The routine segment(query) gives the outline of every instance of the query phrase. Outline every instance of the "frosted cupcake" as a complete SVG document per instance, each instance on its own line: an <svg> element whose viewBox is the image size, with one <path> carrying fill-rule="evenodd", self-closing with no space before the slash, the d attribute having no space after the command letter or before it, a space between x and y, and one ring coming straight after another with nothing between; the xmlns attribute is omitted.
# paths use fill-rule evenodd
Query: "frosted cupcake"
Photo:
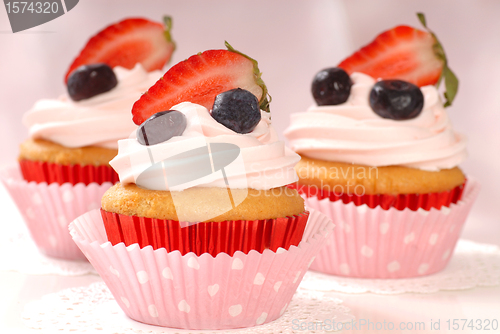
<svg viewBox="0 0 500 334"><path fill-rule="evenodd" d="M38 101L32 109L24 115L23 122L29 128L30 138L21 144L19 162L21 174L17 169L6 170L2 179L24 217L32 236L40 250L47 255L68 259L85 259L66 231L69 222L90 209L98 207L103 193L119 178L108 163L117 153L117 140L127 138L137 127L131 120L128 111L132 105L161 75L160 70L169 59L174 47L169 34L170 24L168 20L165 29L162 24L142 19L126 19L103 30L91 38L68 72L67 93L57 99L46 99ZM142 48L147 48L146 52L141 52Z"/></svg>
<svg viewBox="0 0 500 334"><path fill-rule="evenodd" d="M142 247L150 245L155 249L163 247L170 251L179 250L183 254L193 252L199 255L207 252L214 256L221 252L231 255L236 251L248 252L252 249L262 251L267 248L275 251L280 247L288 249L290 245L299 245L309 213L304 209L303 200L296 191L285 186L298 180L294 168L300 157L288 149L278 138L270 123L268 113L258 110L257 99L253 98L260 118L247 134L240 134L220 123L201 105L185 102L172 107L173 111L148 120L139 127L138 134L147 133L149 145L142 144L138 139L128 139L120 141L119 155L110 162L120 176L121 183L116 185L106 192L102 201L103 216L109 240L114 244L124 241L127 246L136 242ZM165 123L182 127L185 121L185 131L170 129L180 134L160 143L153 144L155 127L163 127ZM236 94L254 97L252 93L240 89Z"/></svg>
<svg viewBox="0 0 500 334"><path fill-rule="evenodd" d="M30 131L30 138L21 145L19 160L23 176L28 181L66 183L90 183L117 182L117 177L109 165L109 161L117 154L117 140L125 138L136 129L126 111L161 75L160 70L170 58L175 46L170 35L171 21L167 18L164 26L159 23L143 19L130 18L107 27L92 37L70 67L66 76L67 94L55 99L38 101L33 108L24 117L23 121Z"/></svg>
<svg viewBox="0 0 500 334"><path fill-rule="evenodd" d="M118 66L112 70L108 67L109 71L116 74L116 86L105 92L83 100L73 101L70 96L66 94L57 99L48 99L37 101L34 107L23 116L23 123L29 128L30 138L21 144L19 161L25 180L31 181L63 184L67 182L72 184L83 183L87 185L94 182L100 184L107 182L115 183L119 179L109 165L109 161L117 154L118 140L128 137L137 127L131 120L129 114L125 111L161 76L161 72L157 70L148 74L139 62L131 71Z"/></svg>
<svg viewBox="0 0 500 334"><path fill-rule="evenodd" d="M342 62L339 67L320 71L314 79L312 91L317 103L306 112L292 115L290 126L285 132L291 148L303 157L297 168L299 180L296 186L306 198L306 204L329 215L340 228L335 231L330 243L319 255L311 268L335 275L377 278L395 278L427 275L443 269L447 264L478 189L477 184L471 181L465 188L465 176L458 166L466 157L464 136L454 131L435 86L442 74L446 78L448 105L452 102L458 82L448 67L441 47L433 33L400 25L381 34L372 42Z"/></svg>
<svg viewBox="0 0 500 334"><path fill-rule="evenodd" d="M119 174L121 182L108 190L102 198L101 218L94 212L75 221L72 226L75 240L96 267L126 314L137 321L162 326L191 329L224 329L254 326L274 320L283 313L307 268L332 226L324 215L306 212L303 200L296 191L285 187L298 179L293 167L300 158L279 141L271 124L268 107L266 90L255 61L229 47L229 50L211 50L195 55L171 68L134 106L132 112L139 125L136 137L119 141L119 154L110 162ZM103 231L95 231L96 226L104 225L109 243L91 246L95 237L87 238L87 228L103 242ZM170 105L172 97L196 101ZM160 105L168 110L156 112L155 108ZM201 103L211 103L210 110ZM133 289L138 279L141 286ZM153 300L150 291L155 291Z"/></svg>

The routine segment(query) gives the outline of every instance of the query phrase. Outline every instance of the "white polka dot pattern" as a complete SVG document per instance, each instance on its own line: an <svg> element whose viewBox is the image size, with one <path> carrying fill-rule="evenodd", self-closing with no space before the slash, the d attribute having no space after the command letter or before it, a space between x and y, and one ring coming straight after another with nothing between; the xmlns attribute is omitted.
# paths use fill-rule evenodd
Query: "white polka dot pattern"
<svg viewBox="0 0 500 334"><path fill-rule="evenodd" d="M57 238L53 235L48 235L50 236L47 236L48 241L51 246L55 248L56 247L58 242Z"/></svg>
<svg viewBox="0 0 500 334"><path fill-rule="evenodd" d="M381 235L387 234L388 231L390 227L390 224L384 222L379 225L379 230Z"/></svg>
<svg viewBox="0 0 500 334"><path fill-rule="evenodd" d="M196 270L199 270L200 268L200 266L197 260L195 259L197 258L191 257L188 261L187 266Z"/></svg>
<svg viewBox="0 0 500 334"><path fill-rule="evenodd" d="M293 282L294 283L296 283L298 280L300 276L301 272L302 271L298 271L295 276Z"/></svg>
<svg viewBox="0 0 500 334"><path fill-rule="evenodd" d="M62 193L62 199L64 203L71 203L74 199L75 196L74 195L72 191L68 189Z"/></svg>
<svg viewBox="0 0 500 334"><path fill-rule="evenodd" d="M286 303L280 311L280 316L283 315L286 310L286 309L288 305L288 302L287 305Z"/></svg>
<svg viewBox="0 0 500 334"><path fill-rule="evenodd" d="M411 233L405 236L403 240L404 244L408 244L415 240L415 234L416 233L412 232Z"/></svg>
<svg viewBox="0 0 500 334"><path fill-rule="evenodd" d="M149 280L149 276L147 272L145 271L141 271L137 272L137 278L140 284L144 284L148 282Z"/></svg>
<svg viewBox="0 0 500 334"><path fill-rule="evenodd" d="M178 310L182 312L189 313L191 309L191 308L188 303L184 300L183 300L179 302L178 306Z"/></svg>
<svg viewBox="0 0 500 334"><path fill-rule="evenodd" d="M349 275L350 273L350 268L348 264L347 263L343 263L339 265L340 272L344 275Z"/></svg>
<svg viewBox="0 0 500 334"><path fill-rule="evenodd" d="M153 304L148 306L148 311L151 317L156 318L159 316L158 311L155 305Z"/></svg>
<svg viewBox="0 0 500 334"><path fill-rule="evenodd" d="M99 209L101 206L99 201L95 201L90 203L87 205L87 211L96 210L94 209Z"/></svg>
<svg viewBox="0 0 500 334"><path fill-rule="evenodd" d="M173 277L171 269L168 267L167 267L163 269L162 274L163 277L170 280L173 280Z"/></svg>
<svg viewBox="0 0 500 334"><path fill-rule="evenodd" d="M168 252L161 248L153 251L151 247L125 247L123 243L112 246L106 239L99 211L95 210L86 214L74 222L74 233L81 231L88 231L91 225L93 229L91 233L81 234L75 240L89 256L100 259L93 264L113 294L119 297L119 304L127 315L131 318L145 323L176 328L203 329L227 329L260 325L276 320L284 311L291 300L312 258L326 242L326 235L333 227L330 221L324 215L312 212L305 232L308 242L302 241L298 247L292 245L289 250L275 253L268 249L261 253L251 250L247 255L237 251L232 257L225 253L221 253L214 258L207 253L197 257L190 253L183 256L178 252ZM99 242L91 242L95 236L99 236Z"/></svg>
<svg viewBox="0 0 500 334"><path fill-rule="evenodd" d="M227 305L218 317L228 317L224 321L236 324L246 321L243 329L218 331L210 330L187 330L146 326L142 323L137 321L126 321L109 290L103 282L97 282L89 286L65 289L56 293L45 295L43 299L30 302L23 312L23 322L28 328L37 329L39 333L54 333L55 328L62 333L69 333L77 331L82 333L165 334L183 333L210 334L218 333L259 334L268 334L272 333L289 334L300 332L309 333L309 331L297 331L292 329L296 324L296 318L308 324L317 323L325 320L326 314L337 323L350 323L355 318L335 293L323 293L320 299L316 291L309 291L299 288L288 308L286 304L280 304L280 317L274 321L270 321L274 313L260 310L248 316L243 305L243 311L233 318L228 311ZM150 307L144 306L144 320L152 323L159 322L165 316L159 304L150 304ZM196 317L194 306L191 304L191 311L187 313L174 310L181 317ZM204 316L202 311L198 316ZM122 307L129 309L122 303ZM317 333L324 331L313 331Z"/></svg>
<svg viewBox="0 0 500 334"><path fill-rule="evenodd" d="M39 205L43 204L43 200L39 193L34 193L32 197L32 200L33 204L38 205Z"/></svg>
<svg viewBox="0 0 500 334"><path fill-rule="evenodd" d="M68 232L68 226L71 221L88 211L87 209L91 203L99 203L104 192L110 187L111 183L100 185L94 183L86 186L82 183L75 185L67 183L62 185L30 182L26 182L22 177L19 168L15 167L0 171L0 177L19 210L22 214L34 242L43 254L61 259L72 260L85 260L85 257L76 245Z"/></svg>
<svg viewBox="0 0 500 334"><path fill-rule="evenodd" d="M118 277L120 277L120 275L119 271L115 269L111 264L109 267L109 271L114 275Z"/></svg>
<svg viewBox="0 0 500 334"><path fill-rule="evenodd" d="M308 271L299 287L316 292L321 291L360 294L366 293L385 294L420 293L435 293L439 291L456 291L470 289L477 287L491 287L500 285L500 247L495 245L483 244L462 239L458 241L452 257L450 253L450 249L446 249L442 256L438 252L435 257L435 261L446 261L440 257L451 258L450 262L442 271L429 275L431 267L428 263L422 262L417 266L420 277L393 279L364 278L342 277L337 275L333 281L331 275L326 274L315 271Z"/></svg>
<svg viewBox="0 0 500 334"><path fill-rule="evenodd" d="M364 205L357 206L356 208L358 213L363 214L367 213L368 207L365 203Z"/></svg>
<svg viewBox="0 0 500 334"><path fill-rule="evenodd" d="M439 235L437 233L433 233L433 235L432 233L429 239L429 244L431 245L435 245L437 242Z"/></svg>
<svg viewBox="0 0 500 334"><path fill-rule="evenodd" d="M238 258L235 258L232 262L232 266L231 268L235 270L239 270L243 269L244 266L242 261Z"/></svg>
<svg viewBox="0 0 500 334"><path fill-rule="evenodd" d="M121 299L121 300L127 308L130 308L130 303L128 299L124 297L119 298Z"/></svg>
<svg viewBox="0 0 500 334"><path fill-rule="evenodd" d="M267 313L263 312L256 321L256 325L262 325L265 321L268 315Z"/></svg>
<svg viewBox="0 0 500 334"><path fill-rule="evenodd" d="M207 289L210 296L213 297L219 290L219 285L217 284L213 284L215 285L209 285Z"/></svg>
<svg viewBox="0 0 500 334"><path fill-rule="evenodd" d="M276 252L278 254L280 254L286 252L286 249L285 249L281 247L279 247Z"/></svg>
<svg viewBox="0 0 500 334"><path fill-rule="evenodd" d="M362 256L369 258L373 256L374 250L369 247L365 245L361 247L360 252Z"/></svg>
<svg viewBox="0 0 500 334"><path fill-rule="evenodd" d="M59 215L57 218L57 220L59 224L62 228L67 228L69 224L69 220L67 219L65 215Z"/></svg>
<svg viewBox="0 0 500 334"><path fill-rule="evenodd" d="M349 224L344 223L343 228L343 229L345 232L346 233L350 233L351 231L351 225Z"/></svg>
<svg viewBox="0 0 500 334"><path fill-rule="evenodd" d="M387 271L391 273L400 270L400 265L398 261L391 261L387 266Z"/></svg>
<svg viewBox="0 0 500 334"><path fill-rule="evenodd" d="M462 226L479 191L478 183L472 179L465 187L461 201L439 210L434 209L428 210L419 209L415 211L409 209L399 210L392 208L384 210L379 207L371 208L364 205L358 207L351 203L345 204L341 201L330 202L328 198L320 200L316 197L304 198L307 207L320 210L330 217L339 228L334 229L331 236L310 267L312 270L335 275L363 278L398 278L415 277L436 273L444 268L450 259Z"/></svg>
<svg viewBox="0 0 500 334"><path fill-rule="evenodd" d="M447 258L449 257L451 253L450 249L448 249L443 253L442 257L442 261L443 260L449 259Z"/></svg>
<svg viewBox="0 0 500 334"><path fill-rule="evenodd" d="M257 274L254 279L253 284L256 285L260 285L264 284L265 278L262 273L257 273Z"/></svg>
<svg viewBox="0 0 500 334"><path fill-rule="evenodd" d="M28 207L25 212L26 213L26 217L31 220L34 220L36 217L36 215L34 211L31 207Z"/></svg>
<svg viewBox="0 0 500 334"><path fill-rule="evenodd" d="M228 311L230 315L230 316L235 317L241 314L242 310L242 305L238 304L236 305L234 305L230 306Z"/></svg>
<svg viewBox="0 0 500 334"><path fill-rule="evenodd" d="M424 263L420 265L418 269L418 273L422 275L426 273L428 271L429 267L430 266L426 263Z"/></svg>
<svg viewBox="0 0 500 334"><path fill-rule="evenodd" d="M422 209L424 208L419 208L417 211L420 215L425 216L429 215L430 211L426 210Z"/></svg>
<svg viewBox="0 0 500 334"><path fill-rule="evenodd" d="M128 246L127 245L126 250L129 252L133 251L140 246L137 244L133 244Z"/></svg>
<svg viewBox="0 0 500 334"><path fill-rule="evenodd" d="M441 212L445 215L449 215L451 211L450 208L446 207L442 207L441 210Z"/></svg>

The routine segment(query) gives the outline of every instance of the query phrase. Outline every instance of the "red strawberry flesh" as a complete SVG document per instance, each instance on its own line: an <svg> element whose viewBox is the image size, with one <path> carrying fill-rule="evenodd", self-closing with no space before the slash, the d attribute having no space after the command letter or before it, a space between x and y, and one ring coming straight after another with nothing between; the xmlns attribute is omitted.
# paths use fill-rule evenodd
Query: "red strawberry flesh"
<svg viewBox="0 0 500 334"><path fill-rule="evenodd" d="M169 33L170 26L165 27L160 23L140 18L129 18L105 28L90 39L80 54L73 62L67 72L65 79L66 82L70 73L81 65L96 63L106 63L111 67L120 66L131 70L137 63L141 63L145 70L151 71L163 68L170 58L175 48L175 44L171 39Z"/></svg>
<svg viewBox="0 0 500 334"><path fill-rule="evenodd" d="M377 36L374 41L360 49L352 55L341 62L338 66L344 69L347 73L360 72L364 73L378 79L398 79L407 81L419 86L432 85L438 82L444 67L444 62L442 56L434 50L437 42L432 33L420 30L407 26L398 26Z"/></svg>
<svg viewBox="0 0 500 334"><path fill-rule="evenodd" d="M239 88L245 89L253 93L262 103L266 96L266 91L260 78L260 74L255 61L239 53L228 50L209 50L199 54L195 55L175 65L135 103L132 109L133 121L139 125L155 113L171 109L175 105L182 102L190 102L202 105L210 110L217 95L230 89Z"/></svg>

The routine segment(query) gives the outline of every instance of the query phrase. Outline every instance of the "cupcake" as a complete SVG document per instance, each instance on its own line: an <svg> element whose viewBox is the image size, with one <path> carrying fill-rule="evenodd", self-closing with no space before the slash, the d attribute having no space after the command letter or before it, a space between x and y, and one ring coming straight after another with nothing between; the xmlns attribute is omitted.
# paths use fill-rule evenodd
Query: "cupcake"
<svg viewBox="0 0 500 334"><path fill-rule="evenodd" d="M208 252L214 257L222 251L231 255L236 251L263 250L270 247L274 252L280 247L287 249L292 244L299 245L308 215L299 192L285 187L298 179L294 167L300 157L286 147L271 125L267 90L261 78L256 61L238 52L228 45L228 50L210 50L194 56L174 66L133 105L132 112L134 120L139 126L136 137L119 141L119 153L110 163L120 176L120 183L108 190L102 200L103 216L109 240L114 244L124 241L127 246L136 242L142 247L150 245L155 249L162 247L169 251L178 250L183 254L193 252L199 255ZM184 86L173 85L180 81Z"/></svg>
<svg viewBox="0 0 500 334"><path fill-rule="evenodd" d="M150 324L185 329L224 329L254 326L272 321L283 313L314 255L326 241L326 236L333 226L324 215L307 211L298 192L286 186L298 180L294 167L300 158L279 141L270 121L267 93L256 62L227 45L229 50L211 50L200 53L174 66L133 105L132 114L138 126L135 138L119 140L119 153L110 163L120 176L120 182L108 190L102 198L101 218L95 211L75 220L71 228L74 239L96 267L125 313L134 320Z"/></svg>
<svg viewBox="0 0 500 334"><path fill-rule="evenodd" d="M253 97L258 113L258 123L253 125L254 129L244 135L218 122L206 107L186 101L172 107L173 111L148 120L139 127L138 134L147 133L148 141L154 141L155 127L174 123L170 121L173 113L179 113L186 124L183 132L163 142L145 146L136 139L121 140L118 156L110 162L120 176L121 183L114 186L105 193L102 200L103 216L108 237L112 244L124 242L126 246L136 243L141 247L165 248L169 251L178 250L183 254L191 252L200 255L207 252L214 256L221 252L233 255L235 251L249 252L252 248L260 252L268 248L275 251L280 247L287 249L292 244L297 246L302 237L308 215L304 207L304 202L296 190L289 189L285 186L296 181L296 174L293 168L300 157L288 149L277 138L267 113L258 109L257 100L253 94L239 88L238 94ZM148 160L150 153L154 161ZM238 156L233 160L233 153ZM161 121L169 116L169 120ZM239 116L235 121L240 122Z"/></svg>
<svg viewBox="0 0 500 334"><path fill-rule="evenodd" d="M90 39L80 54L72 63L65 77L68 92L59 98L40 100L23 118L24 124L29 128L30 139L21 144L19 160L24 179L30 181L62 184L68 182L75 184L82 182L86 184L92 183L117 182L117 176L109 165L109 161L117 154L117 140L126 138L137 128L130 120L127 110L161 75L160 70L170 58L175 46L170 36L171 20L166 18L165 27L159 23L143 19L130 18L114 24L101 31Z"/></svg>
<svg viewBox="0 0 500 334"><path fill-rule="evenodd" d="M118 182L118 177L109 165L109 161L117 154L118 140L128 137L137 127L130 119L127 110L162 74L157 70L148 73L138 62L135 67L130 70L120 67L111 68L103 64L98 65L97 71L92 65L85 68L90 69L89 75L104 69L111 72L117 85L110 90L86 99L74 101L66 94L56 99L45 99L36 102L33 108L24 115L23 122L29 129L30 138L21 144L20 149L19 162L24 179L29 181L64 184L68 182L74 185L80 183L87 185L91 183Z"/></svg>
<svg viewBox="0 0 500 334"><path fill-rule="evenodd" d="M30 138L21 144L19 159L20 171L16 168L5 171L2 179L24 217L33 238L41 251L47 255L67 259L84 258L66 231L70 221L90 209L99 207L100 199L105 190L118 181L118 176L108 163L117 153L117 140L126 138L138 127L129 119L130 106L161 76L160 70L169 59L174 48L170 35L170 21L166 20L166 29L162 24L142 19L127 19L108 27L92 37L70 67L67 76L67 93L57 99L46 99L38 101L23 117L23 123L29 128Z"/></svg>
<svg viewBox="0 0 500 334"><path fill-rule="evenodd" d="M296 168L300 180L293 187L303 194L309 207L318 209L328 215L339 228L335 230L328 246L323 249L310 268L334 275L367 278L393 278L412 277L431 274L443 269L449 261L464 222L478 191L477 183L467 179L458 165L466 158L465 137L454 131L444 107L451 104L458 86L455 76L448 67L443 49L432 32L400 25L379 35L375 40L340 63L339 67L322 70L314 78L312 92L316 102L307 112L292 115L291 124L285 133L291 148L303 157ZM445 81L447 102L443 105L436 87L442 77Z"/></svg>

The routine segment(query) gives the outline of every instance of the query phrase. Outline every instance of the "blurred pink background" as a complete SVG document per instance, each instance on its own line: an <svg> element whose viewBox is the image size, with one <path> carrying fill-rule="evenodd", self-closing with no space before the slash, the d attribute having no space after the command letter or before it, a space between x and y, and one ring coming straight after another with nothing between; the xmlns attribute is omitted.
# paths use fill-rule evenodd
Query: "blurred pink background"
<svg viewBox="0 0 500 334"><path fill-rule="evenodd" d="M64 92L63 77L69 65L79 52L90 36L109 24L130 16L141 16L160 21L164 13L173 16L173 36L177 44L177 49L168 67L198 52L210 49L224 48L224 40L228 41L237 49L257 59L273 100L271 107L273 123L280 136L288 124L290 113L305 111L313 102L310 92L311 77L322 68L334 66L352 52L370 41L379 33L396 25L405 24L421 27L414 13L421 11L426 14L428 26L436 33L443 44L452 68L460 79L460 89L454 104L448 111L456 130L467 135L469 158L461 167L471 177L477 178L482 183L482 190L464 230L463 238L500 245L500 209L498 191L500 184L497 169L500 162L500 92L500 20L500 2L495 0L465 1L445 1L347 0L343 1L321 0L297 1L276 0L232 1L228 0L210 1L196 0L174 1L82 0L75 8L63 16L45 24L20 33L12 34L5 9L0 9L0 112L2 116L0 138L2 153L0 160L0 167L16 163L19 143L29 136L21 121L22 116L39 98L55 98Z"/></svg>

